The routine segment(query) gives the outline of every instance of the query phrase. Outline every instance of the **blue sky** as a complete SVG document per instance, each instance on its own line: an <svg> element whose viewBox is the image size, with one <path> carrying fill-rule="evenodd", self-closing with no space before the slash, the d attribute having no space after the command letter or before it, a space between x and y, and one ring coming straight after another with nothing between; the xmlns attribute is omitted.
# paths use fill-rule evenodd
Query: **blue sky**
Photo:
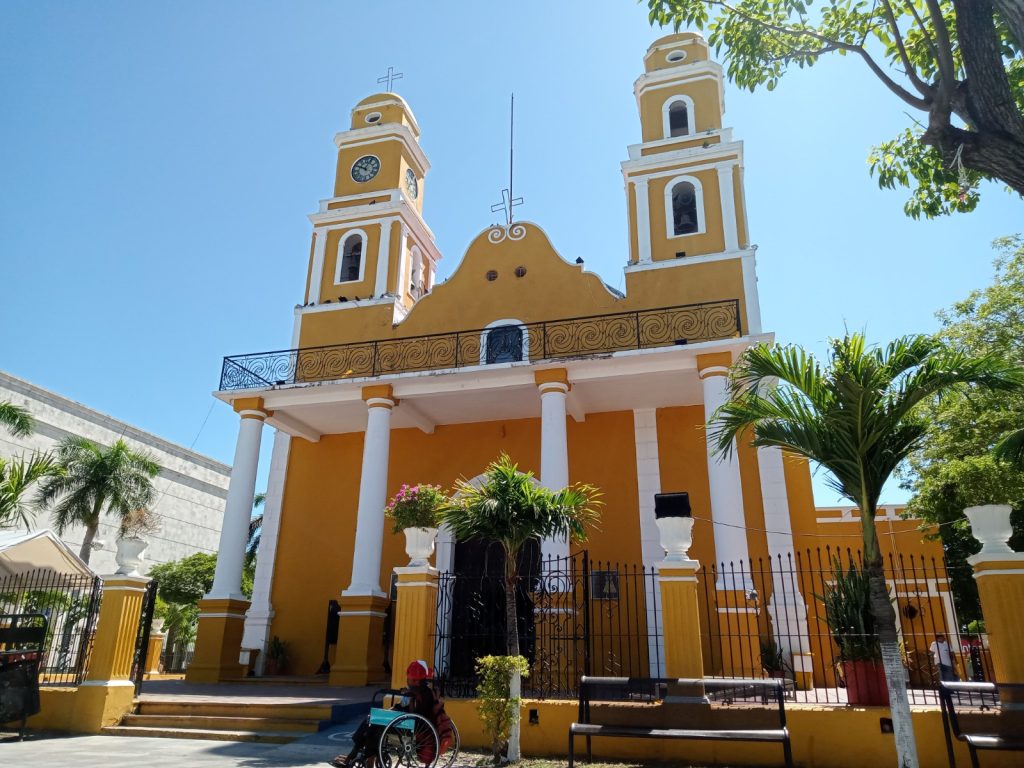
<svg viewBox="0 0 1024 768"><path fill-rule="evenodd" d="M471 239L495 219L489 208L506 184L508 96L516 92L517 192L527 199L517 215L542 225L564 257L581 256L612 285L619 286L626 255L626 215L619 163L640 134L632 88L647 47L660 33L646 23L646 6L623 0L506 3L452 2L55 2L7 0L0 7L0 250L4 276L0 368L230 464L238 421L226 405L210 403L224 355L287 347L307 265L310 225L305 216L332 192L335 132L348 127L351 106L379 88L375 80L391 65L405 74L395 87L415 110L433 167L425 186L425 215L444 254L440 277L451 274ZM858 62L846 57L791 73L775 92L751 94L726 85L726 122L745 143L746 193L752 239L757 243L763 324L781 340L821 351L828 336L863 328L874 341L937 328L933 313L991 280L991 239L1023 229L1024 203L991 184L977 212L960 218L916 222L903 217L901 192L881 192L866 170L869 145L893 137L908 121L904 108ZM835 503L835 495L816 479L818 503ZM906 498L894 487L887 500Z"/></svg>

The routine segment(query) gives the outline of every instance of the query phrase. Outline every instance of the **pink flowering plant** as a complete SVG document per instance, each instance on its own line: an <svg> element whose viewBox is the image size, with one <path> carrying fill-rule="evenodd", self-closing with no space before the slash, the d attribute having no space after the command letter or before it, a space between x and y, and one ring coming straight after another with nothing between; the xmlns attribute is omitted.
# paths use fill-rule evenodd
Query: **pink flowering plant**
<svg viewBox="0 0 1024 768"><path fill-rule="evenodd" d="M385 514L394 521L393 531L396 533L411 528L436 528L438 524L438 513L449 501L438 485L421 484L412 486L404 484L385 507Z"/></svg>

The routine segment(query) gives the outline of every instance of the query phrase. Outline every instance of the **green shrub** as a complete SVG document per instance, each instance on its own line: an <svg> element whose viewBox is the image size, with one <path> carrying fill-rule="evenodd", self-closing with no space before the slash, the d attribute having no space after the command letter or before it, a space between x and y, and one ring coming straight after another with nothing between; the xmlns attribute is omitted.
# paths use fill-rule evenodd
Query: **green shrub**
<svg viewBox="0 0 1024 768"><path fill-rule="evenodd" d="M496 765L500 763L507 746L510 733L521 699L512 697L510 689L513 675L517 671L521 677L527 677L529 673L529 662L522 656L489 656L476 659L476 671L480 678L477 688L478 705L477 709L486 734L490 737L493 758Z"/></svg>

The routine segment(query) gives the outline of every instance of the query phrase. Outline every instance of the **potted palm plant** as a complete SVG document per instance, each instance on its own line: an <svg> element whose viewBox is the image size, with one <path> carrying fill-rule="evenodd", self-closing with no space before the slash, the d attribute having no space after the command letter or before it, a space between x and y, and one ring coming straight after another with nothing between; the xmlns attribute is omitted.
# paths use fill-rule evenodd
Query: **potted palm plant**
<svg viewBox="0 0 1024 768"><path fill-rule="evenodd" d="M288 671L289 655L289 651L287 643L281 640L278 636L274 635L271 639L268 645L266 663L264 672L268 676L286 675Z"/></svg>
<svg viewBox="0 0 1024 768"><path fill-rule="evenodd" d="M833 580L825 586L825 595L816 597L823 602L826 612L825 619L831 634L839 649L839 656L850 704L862 706L887 706L889 702L880 644L871 607L870 585L867 573L852 562L845 571L837 559L833 565Z"/></svg>
<svg viewBox="0 0 1024 768"><path fill-rule="evenodd" d="M442 507L447 503L447 499L439 486L426 484L413 485L403 485L385 508L385 515L394 521L393 532L404 532L406 541L406 551L410 558L409 566L422 566L427 565L432 554L437 533L438 515Z"/></svg>

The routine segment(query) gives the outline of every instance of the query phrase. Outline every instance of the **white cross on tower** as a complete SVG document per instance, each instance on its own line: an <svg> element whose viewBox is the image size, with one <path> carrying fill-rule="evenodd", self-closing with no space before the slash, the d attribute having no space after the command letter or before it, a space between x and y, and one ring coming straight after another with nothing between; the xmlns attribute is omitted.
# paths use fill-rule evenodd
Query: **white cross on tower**
<svg viewBox="0 0 1024 768"><path fill-rule="evenodd" d="M386 75L377 79L377 83L386 84L386 88L387 92L391 92L393 83L393 81L403 78L403 73L395 73L393 67L389 66Z"/></svg>

